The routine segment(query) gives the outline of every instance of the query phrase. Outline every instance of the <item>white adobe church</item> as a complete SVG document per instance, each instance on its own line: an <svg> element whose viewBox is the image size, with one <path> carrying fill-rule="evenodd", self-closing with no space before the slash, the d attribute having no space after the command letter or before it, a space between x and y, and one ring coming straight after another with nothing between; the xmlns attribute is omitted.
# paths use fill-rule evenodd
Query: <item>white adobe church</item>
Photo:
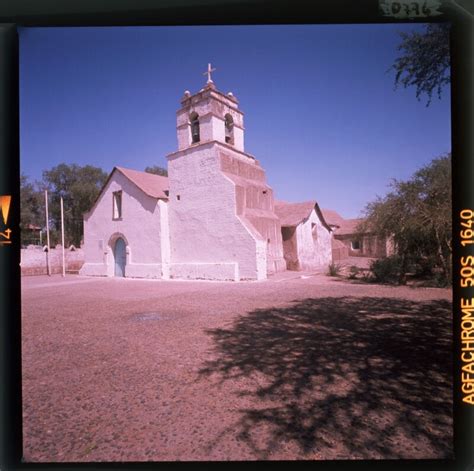
<svg viewBox="0 0 474 471"><path fill-rule="evenodd" d="M168 156L168 177L117 167L113 169L91 210L84 217L84 240L85 262L79 274L85 275L133 277L167 279L262 280L274 273L288 269L315 269L327 266L331 261L332 232L315 201L304 203L275 202L272 188L267 184L264 170L254 156L245 152L243 116L232 93L224 94L217 90L211 78L212 69L209 64L207 85L193 96L186 90L177 114L178 150Z"/></svg>

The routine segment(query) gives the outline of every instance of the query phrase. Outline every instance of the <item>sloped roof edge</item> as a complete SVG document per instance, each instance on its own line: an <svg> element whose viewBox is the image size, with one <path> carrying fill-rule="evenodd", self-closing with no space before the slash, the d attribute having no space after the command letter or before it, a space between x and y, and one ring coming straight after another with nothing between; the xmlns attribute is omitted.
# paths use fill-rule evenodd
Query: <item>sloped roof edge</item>
<svg viewBox="0 0 474 471"><path fill-rule="evenodd" d="M109 174L105 182L100 190L89 211L86 212L82 215L87 218L95 208L105 189L109 183L115 171L118 171L130 181L139 189L144 193L153 198L158 199L168 200L168 196L164 192L163 186L161 186L161 190L162 195L157 196L149 193L149 189L146 190L140 186L139 182L130 177L130 173L144 174L148 175L168 181L167 177L156 175L149 173L145 172L141 172L136 170L127 169L122 167L115 166Z"/></svg>
<svg viewBox="0 0 474 471"><path fill-rule="evenodd" d="M314 200L309 201L298 203L290 203L282 201L275 201L275 212L279 218L282 227L294 227L306 221L309 217L313 208L324 226L330 233L332 230L326 221L317 202Z"/></svg>
<svg viewBox="0 0 474 471"><path fill-rule="evenodd" d="M168 190L168 178L163 176L157 175L150 173L115 166L114 169L119 171L142 191L149 196L158 199L169 199L165 192Z"/></svg>

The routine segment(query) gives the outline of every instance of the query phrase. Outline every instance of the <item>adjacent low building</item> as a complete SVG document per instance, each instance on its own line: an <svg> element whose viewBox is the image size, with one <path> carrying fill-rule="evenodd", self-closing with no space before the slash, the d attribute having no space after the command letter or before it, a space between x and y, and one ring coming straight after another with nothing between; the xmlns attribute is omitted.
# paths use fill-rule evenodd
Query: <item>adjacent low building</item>
<svg viewBox="0 0 474 471"><path fill-rule="evenodd" d="M286 262L286 266L288 270L313 270L328 266L332 261L331 251L332 231L326 222L316 201L311 201L299 203L292 203L277 201L275 205L275 211L280 221L282 229L282 237L284 257Z"/></svg>
<svg viewBox="0 0 474 471"><path fill-rule="evenodd" d="M341 260L348 257L366 257L377 258L389 256L394 253L394 248L392 238L381 237L375 234L365 227L363 218L347 219L342 218L335 210L322 209L322 213L332 230L334 239L333 246L333 261Z"/></svg>

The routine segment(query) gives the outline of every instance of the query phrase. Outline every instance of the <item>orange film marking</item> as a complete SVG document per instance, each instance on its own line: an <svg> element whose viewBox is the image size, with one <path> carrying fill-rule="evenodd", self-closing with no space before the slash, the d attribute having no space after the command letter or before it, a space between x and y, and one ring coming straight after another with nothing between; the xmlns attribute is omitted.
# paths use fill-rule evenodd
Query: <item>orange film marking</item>
<svg viewBox="0 0 474 471"><path fill-rule="evenodd" d="M5 226L7 223L10 206L11 200L11 196L9 195L3 195L1 196L0 197L0 206L3 219Z"/></svg>

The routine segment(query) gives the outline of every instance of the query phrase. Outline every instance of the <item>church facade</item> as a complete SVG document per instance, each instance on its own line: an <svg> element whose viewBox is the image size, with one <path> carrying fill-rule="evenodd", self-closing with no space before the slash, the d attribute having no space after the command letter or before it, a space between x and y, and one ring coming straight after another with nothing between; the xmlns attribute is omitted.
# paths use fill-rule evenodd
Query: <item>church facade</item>
<svg viewBox="0 0 474 471"><path fill-rule="evenodd" d="M118 167L114 168L92 209L84 217L84 240L85 262L80 273L84 275L137 277L171 279L262 280L275 273L288 269L315 268L330 264L332 232L314 202L310 203L308 217L303 217L295 224L317 229L319 237L303 237L306 230L298 229L300 249L306 254L305 262L295 263L295 253L291 253L291 264L282 237L289 232L277 213L273 191L267 182L265 172L256 158L245 151L243 116L232 93L224 94L217 90L209 75L206 86L193 96L186 90L177 113L178 150L168 156L168 178Z"/></svg>

